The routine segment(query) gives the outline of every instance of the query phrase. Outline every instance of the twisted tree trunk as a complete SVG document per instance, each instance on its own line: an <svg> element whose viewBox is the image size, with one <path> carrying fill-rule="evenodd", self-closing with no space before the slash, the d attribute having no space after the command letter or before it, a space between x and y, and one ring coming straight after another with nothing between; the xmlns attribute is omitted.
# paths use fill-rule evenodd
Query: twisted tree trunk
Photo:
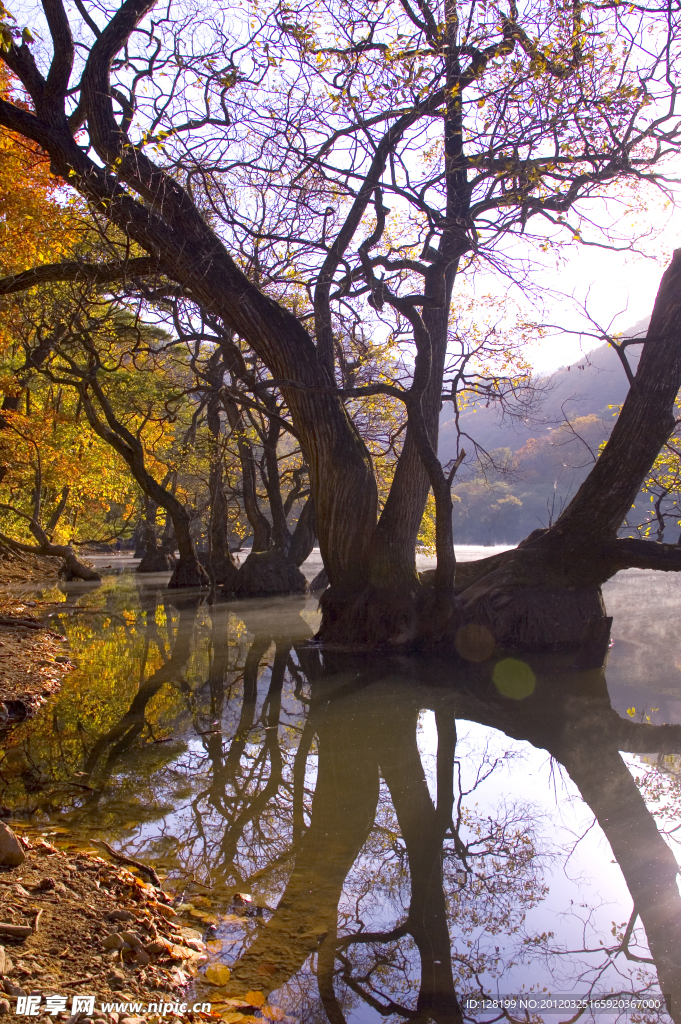
<svg viewBox="0 0 681 1024"><path fill-rule="evenodd" d="M38 542L35 546L0 536L0 540L11 549L32 554L51 557L57 557L63 559L63 567L61 571L66 578L72 580L78 579L89 582L96 582L101 581L101 576L96 570L80 561L75 551L71 545L53 544L38 522L33 519L28 526Z"/></svg>

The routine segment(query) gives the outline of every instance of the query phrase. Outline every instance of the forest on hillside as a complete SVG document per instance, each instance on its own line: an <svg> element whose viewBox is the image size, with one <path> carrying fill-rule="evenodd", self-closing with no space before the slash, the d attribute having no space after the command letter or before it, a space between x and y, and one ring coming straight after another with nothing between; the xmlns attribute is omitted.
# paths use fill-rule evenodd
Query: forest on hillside
<svg viewBox="0 0 681 1024"><path fill-rule="evenodd" d="M514 544L535 529L552 525L587 475L612 430L628 388L627 376L613 348L605 344L590 350L584 338L585 352L576 363L540 378L540 399L531 417L506 417L493 407L474 407L464 412L457 430L470 433L481 448L468 462L453 490L457 500L454 506L455 534L462 544ZM673 465L659 465L645 482L619 531L622 536L653 536L657 540L678 541L681 512L678 502L678 480L668 475ZM440 439L441 457L445 458L458 426L443 411ZM638 338L647 330L647 319L623 333L623 337ZM632 366L637 366L637 356L632 357Z"/></svg>

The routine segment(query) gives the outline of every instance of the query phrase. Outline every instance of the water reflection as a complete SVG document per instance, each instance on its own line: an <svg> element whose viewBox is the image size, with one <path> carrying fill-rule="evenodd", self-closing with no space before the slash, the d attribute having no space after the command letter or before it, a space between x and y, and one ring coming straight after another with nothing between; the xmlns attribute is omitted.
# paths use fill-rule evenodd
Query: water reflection
<svg viewBox="0 0 681 1024"><path fill-rule="evenodd" d="M366 659L323 653L306 643L315 630L315 603L297 599L212 607L125 577L88 594L69 594L51 620L68 634L81 665L46 712L7 735L0 765L0 800L6 813L40 830L116 841L132 856L152 861L184 896L183 912L205 929L212 955L233 969L224 996L249 991L272 992L284 1012L303 1022L433 1021L448 1024L479 1016L463 1009L466 996L544 990L555 993L667 993L672 1019L681 1021L681 907L673 842L678 821L680 728L620 717L611 707L604 671L576 671L555 657L531 659L536 688L522 700L503 695L494 682L494 659L471 665L424 658Z"/></svg>

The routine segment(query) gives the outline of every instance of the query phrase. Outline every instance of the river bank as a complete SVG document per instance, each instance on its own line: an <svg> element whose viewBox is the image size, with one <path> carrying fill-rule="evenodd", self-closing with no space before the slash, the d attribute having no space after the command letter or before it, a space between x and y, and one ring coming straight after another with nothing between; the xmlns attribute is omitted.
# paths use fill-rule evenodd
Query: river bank
<svg viewBox="0 0 681 1024"><path fill-rule="evenodd" d="M0 595L0 728L33 715L42 704L59 689L63 677L74 664L65 638L47 627L35 614L40 611L40 602L33 600L20 601L7 595Z"/></svg>
<svg viewBox="0 0 681 1024"><path fill-rule="evenodd" d="M125 867L114 865L91 853L60 850L45 839L32 840L18 836L26 857L21 865L0 870L0 985L6 996L0 996L0 1014L16 1012L17 999L31 997L40 1012L32 1015L44 1020L73 1016L73 997L95 995L95 1008L83 1011L83 1019L96 1017L120 1024L125 1014L101 1012L102 1002L180 1003L192 975L206 960L199 933L182 925L165 894L145 883Z"/></svg>
<svg viewBox="0 0 681 1024"><path fill-rule="evenodd" d="M18 834L25 860L16 867L0 868L0 1015L28 1013L38 1021L68 1020L74 1023L136 1024L158 1020L177 1021L221 1020L227 1024L254 1022L264 1019L286 1020L277 1007L266 1007L262 993L248 992L245 998L230 998L224 987L230 975L222 966L201 971L210 959L201 932L181 921L183 897L147 883L127 867L110 862L88 850L62 850L45 839ZM138 870L153 876L153 871L140 864Z"/></svg>

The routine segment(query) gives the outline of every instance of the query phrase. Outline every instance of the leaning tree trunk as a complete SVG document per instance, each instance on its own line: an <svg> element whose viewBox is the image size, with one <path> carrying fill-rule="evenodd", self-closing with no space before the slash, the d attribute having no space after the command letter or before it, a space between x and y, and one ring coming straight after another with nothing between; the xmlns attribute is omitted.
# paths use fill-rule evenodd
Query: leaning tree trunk
<svg viewBox="0 0 681 1024"><path fill-rule="evenodd" d="M82 580L88 582L96 582L101 581L101 576L96 570L80 561L71 545L53 544L46 533L34 519L30 524L30 528L38 543L37 548L26 545L20 545L24 549L40 555L61 557L64 563L62 573L67 580Z"/></svg>
<svg viewBox="0 0 681 1024"><path fill-rule="evenodd" d="M147 471L142 443L116 417L112 407L95 377L79 388L87 419L94 432L119 453L127 464L134 478L150 501L165 509L174 529L179 557L168 585L171 588L198 587L208 586L208 577L198 560L191 531L191 517L182 503ZM90 389L95 395L99 406L104 414L105 422L98 415L92 400Z"/></svg>
<svg viewBox="0 0 681 1024"><path fill-rule="evenodd" d="M320 544L331 582L359 588L366 579L377 510L377 489L369 453L338 395L333 394L333 381L318 355L311 337L294 314L261 292L239 267L178 180L155 165L141 148L128 143L115 116L110 78L113 61L136 26L154 6L154 0L130 0L93 44L81 77L81 110L95 155L91 156L77 141L65 115L65 91L60 91L63 70L55 71L54 89L35 88L35 75L27 85L34 107L33 113L3 101L0 112L3 125L38 143L50 156L52 172L79 191L95 209L150 255L156 269L178 282L206 312L246 339L282 386L310 471L311 487L315 498ZM187 543L181 511L176 526L183 575L190 574L196 584L202 580L200 568ZM60 8L59 23L68 66L72 42L67 18Z"/></svg>
<svg viewBox="0 0 681 1024"><path fill-rule="evenodd" d="M271 372L287 403L310 471L321 551L335 597L325 607L324 631L334 632L336 610L350 607L340 630L347 640L377 637L391 646L452 636L457 616L437 621L435 600L417 588L410 613L401 617L367 593L376 546L377 488L369 453L334 386L332 367L293 313L267 296L244 274L178 180L153 163L144 150L133 143L115 112L110 68L132 33L153 7L155 0L126 0L92 45L81 75L77 127L66 118L66 99L75 53L67 15L60 3L50 6L50 29L56 48L47 80L42 79L26 49L11 43L3 58L19 76L31 99L33 110L0 100L0 121L4 127L39 145L50 157L51 171L80 192L96 211L152 257L142 261L145 274L165 273L208 314L245 339ZM679 384L679 260L677 256L663 280L635 384L601 460L552 530L527 544L481 581L482 569L466 572L473 585L462 594L464 616L488 622L500 641L547 640L552 634L552 615L544 611L552 601L559 621L566 622L561 636L574 640L585 622L601 614L597 600L600 583L619 568L652 557L616 542L616 530L671 427L670 413ZM447 68L445 151L448 226L458 229L459 254L471 246L468 237L466 164L462 150L460 95L454 87L460 80L453 45ZM170 585L201 585L205 576L196 558L187 511L144 471L129 434L116 425L118 449L149 493L173 518L181 557ZM344 228L329 254L331 269L326 291L381 179L393 141L426 109L418 104L387 132ZM454 256L442 251L425 251L434 266L449 266ZM418 504L411 495L405 533L413 530ZM129 265L123 260L102 279L126 277ZM91 149L81 145L76 135L87 129ZM332 348L332 333L327 324L325 349Z"/></svg>
<svg viewBox="0 0 681 1024"><path fill-rule="evenodd" d="M530 647L578 643L588 628L606 614L599 587L621 568L639 565L672 570L681 569L681 559L676 547L635 540L617 540L617 533L657 456L675 427L674 407L681 384L681 250L676 250L672 261L662 277L636 375L610 437L594 467L558 520L549 530L536 531L514 551L460 567L457 579L464 617L488 626L500 644Z"/></svg>

